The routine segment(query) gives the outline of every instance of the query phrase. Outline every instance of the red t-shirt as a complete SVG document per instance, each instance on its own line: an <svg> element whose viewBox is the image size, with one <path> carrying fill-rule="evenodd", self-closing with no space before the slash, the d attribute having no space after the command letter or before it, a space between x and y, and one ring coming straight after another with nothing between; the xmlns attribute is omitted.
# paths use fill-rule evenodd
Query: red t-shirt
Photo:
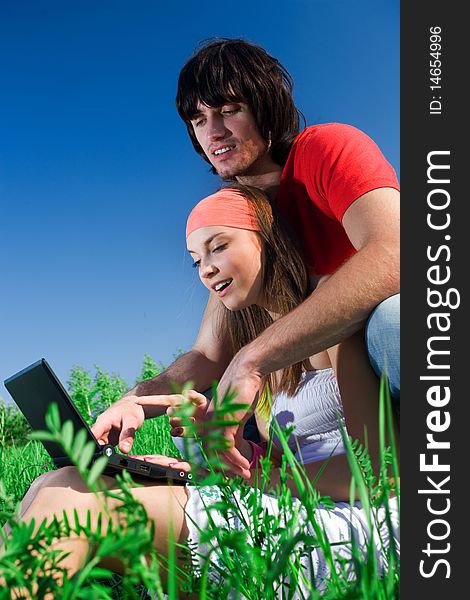
<svg viewBox="0 0 470 600"><path fill-rule="evenodd" d="M342 225L342 218L348 207L360 196L377 188L390 187L398 190L399 186L395 172L378 147L365 133L349 125L331 123L308 127L295 138L282 174L276 201L283 217L290 225L299 240L306 261L312 271L318 275L330 274L337 270L355 251Z"/></svg>

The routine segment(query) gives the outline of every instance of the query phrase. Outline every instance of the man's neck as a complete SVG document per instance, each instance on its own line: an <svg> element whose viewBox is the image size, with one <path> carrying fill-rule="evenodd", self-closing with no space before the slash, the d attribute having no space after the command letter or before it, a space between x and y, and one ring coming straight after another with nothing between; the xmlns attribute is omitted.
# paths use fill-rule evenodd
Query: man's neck
<svg viewBox="0 0 470 600"><path fill-rule="evenodd" d="M282 167L274 164L272 169L264 173L253 175L242 175L236 176L236 181L243 185L249 185L262 190L267 194L270 200L274 200L278 189L282 172Z"/></svg>

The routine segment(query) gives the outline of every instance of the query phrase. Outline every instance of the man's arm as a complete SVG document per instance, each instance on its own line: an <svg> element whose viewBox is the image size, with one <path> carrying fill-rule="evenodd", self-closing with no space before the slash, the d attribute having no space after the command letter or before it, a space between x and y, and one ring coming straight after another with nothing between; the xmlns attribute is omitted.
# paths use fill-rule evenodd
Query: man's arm
<svg viewBox="0 0 470 600"><path fill-rule="evenodd" d="M167 370L152 379L141 382L99 416L92 428L95 437L103 443L119 444L120 451L127 452L131 449L136 431L142 424L145 418L151 418L163 414L167 407L164 402L169 399L161 396L171 394L171 383L173 382L182 386L188 381L193 381L193 388L202 392L209 388L213 381L220 378L232 357L228 351L228 346L223 337L223 332L218 330L218 316L219 304L216 298L210 297L196 341L192 350L178 358Z"/></svg>
<svg viewBox="0 0 470 600"><path fill-rule="evenodd" d="M330 347L347 338L362 326L373 309L383 300L399 291L399 193L387 187L369 192L354 202L344 215L343 225L352 243L358 251L327 280L321 285L298 307L274 323L252 342L239 352L224 375L225 381L234 361L258 372L262 376L300 361Z"/></svg>
<svg viewBox="0 0 470 600"><path fill-rule="evenodd" d="M342 224L357 252L320 286L297 308L274 323L252 342L238 352L223 375L218 388L219 398L223 397L229 386L237 390L239 403L252 404L265 375L301 361L342 341L360 329L375 306L383 300L399 291L399 193L392 188L381 188L367 193L356 200L345 213ZM227 461L238 465L246 463L234 447L226 455ZM225 433L234 446L236 430L228 429ZM241 421L245 415L241 413L236 415Z"/></svg>
<svg viewBox="0 0 470 600"><path fill-rule="evenodd" d="M192 349L180 357L162 373L151 379L140 382L131 390L126 393L124 397L137 397L171 393L171 382L182 386L188 381L192 381L194 389L201 392L209 389L213 381L220 378L232 357L227 350L227 344L224 339L223 333L218 327L220 305L214 297L210 295L196 341ZM146 406L146 418L153 417L151 406Z"/></svg>

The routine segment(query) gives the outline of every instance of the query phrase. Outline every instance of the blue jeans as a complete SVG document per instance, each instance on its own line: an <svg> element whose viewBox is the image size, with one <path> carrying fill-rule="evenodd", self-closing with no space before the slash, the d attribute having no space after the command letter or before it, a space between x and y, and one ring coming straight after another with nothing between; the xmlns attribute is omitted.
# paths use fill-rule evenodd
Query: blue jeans
<svg viewBox="0 0 470 600"><path fill-rule="evenodd" d="M388 376L391 398L398 399L400 395L400 295L397 294L381 302L374 310L367 321L365 335L369 359L374 370L379 377L384 373Z"/></svg>

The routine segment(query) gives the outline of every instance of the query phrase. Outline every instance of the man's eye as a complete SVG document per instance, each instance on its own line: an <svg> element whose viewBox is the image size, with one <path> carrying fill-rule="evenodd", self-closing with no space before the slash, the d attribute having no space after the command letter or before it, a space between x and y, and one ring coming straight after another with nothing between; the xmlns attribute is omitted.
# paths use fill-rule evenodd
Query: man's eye
<svg viewBox="0 0 470 600"><path fill-rule="evenodd" d="M231 115L236 113L241 109L237 108L231 108L229 109L224 109L222 110L222 114L227 115Z"/></svg>
<svg viewBox="0 0 470 600"><path fill-rule="evenodd" d="M198 119L192 122L194 127L199 127L203 125L205 121L205 119Z"/></svg>

